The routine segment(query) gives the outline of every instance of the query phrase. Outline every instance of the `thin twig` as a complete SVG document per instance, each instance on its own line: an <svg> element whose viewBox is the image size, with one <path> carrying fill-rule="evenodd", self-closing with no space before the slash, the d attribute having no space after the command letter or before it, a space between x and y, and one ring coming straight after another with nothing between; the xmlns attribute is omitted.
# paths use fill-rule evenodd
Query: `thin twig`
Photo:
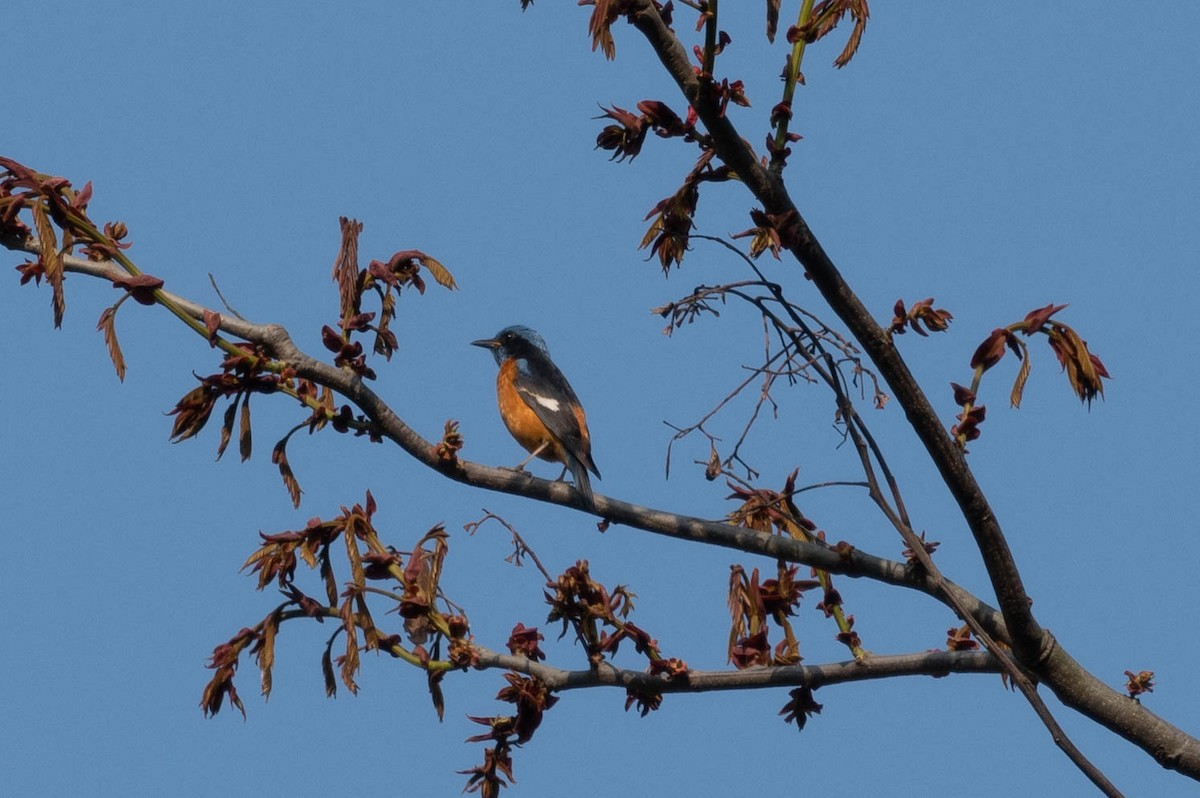
<svg viewBox="0 0 1200 798"><path fill-rule="evenodd" d="M213 274L209 271L208 276L212 287L221 301L226 310L238 319L245 320L244 316L231 306L219 288Z"/></svg>
<svg viewBox="0 0 1200 798"><path fill-rule="evenodd" d="M496 520L508 530L513 538L515 550L513 555L505 559L511 562L513 557L517 558L515 564L519 566L521 557L527 554L544 577L548 584L554 581L548 570L542 564L536 553L526 542L516 529L504 519L483 507L485 515L478 520L464 525L464 529L471 535L487 520Z"/></svg>

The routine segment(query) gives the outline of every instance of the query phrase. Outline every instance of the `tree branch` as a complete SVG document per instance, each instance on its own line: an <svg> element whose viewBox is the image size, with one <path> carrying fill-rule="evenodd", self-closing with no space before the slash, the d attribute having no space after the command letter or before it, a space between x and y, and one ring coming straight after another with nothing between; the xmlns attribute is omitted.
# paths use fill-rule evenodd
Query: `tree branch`
<svg viewBox="0 0 1200 798"><path fill-rule="evenodd" d="M841 549L761 533L748 529L631 504L596 494L596 513L608 520L645 531L802 564L850 577L864 577L926 593L950 607L961 607L997 640L1011 645L1010 631L1000 612L946 579L939 584L922 570L849 548ZM223 332L260 345L272 356L291 365L297 375L337 391L363 411L387 437L418 461L452 479L479 487L579 509L577 494L565 483L535 478L526 472L480 465L463 460L449 462L438 458L433 445L410 427L353 371L335 367L307 355L295 345L286 329L276 324L260 324L222 314L219 327ZM1064 701L1151 752L1161 763L1200 778L1200 743L1095 679L1074 662L1046 635L1052 647L1047 663L1053 670L1039 676L1046 680L1051 673L1067 684L1050 683ZM113 281L127 273L114 263L63 255L64 270ZM205 306L160 289L177 310L195 320L204 320ZM7 248L37 253L37 240L0 240Z"/></svg>
<svg viewBox="0 0 1200 798"><path fill-rule="evenodd" d="M504 654L477 647L479 668L504 668L537 677L551 689L559 691L602 686L618 687L648 693L688 693L798 686L817 688L821 686L901 676L925 676L940 677L955 673L999 673L999 667L992 655L982 651L940 651L893 655L874 655L861 662L850 660L824 664L753 668L739 671L688 671L686 679L671 679L641 671L617 668L606 663L597 669L570 671L533 661L523 656Z"/></svg>
<svg viewBox="0 0 1200 798"><path fill-rule="evenodd" d="M652 0L631 0L629 19L645 37L712 137L711 146L771 215L794 214L796 229L789 249L837 315L863 347L890 388L960 508L981 553L1017 659L1046 682L1068 704L1145 749L1161 763L1200 779L1200 743L1100 682L1066 654L1034 618L1017 566L998 522L959 447L949 435L887 333L871 316L828 256L794 204L781 179L764 168L748 143L739 135L692 66L685 48L661 17Z"/></svg>
<svg viewBox="0 0 1200 798"><path fill-rule="evenodd" d="M838 548L767 534L742 527L641 506L596 494L595 512L606 520L656 534L801 564L849 577L866 578L924 593L951 607L958 603L992 636L1007 644L1010 638L999 611L947 579L936 585L920 568L876 556L848 546ZM460 459L450 463L436 456L433 444L410 427L353 371L336 367L313 358L296 347L285 327L275 324L264 324L221 315L220 331L263 346L271 356L290 364L299 375L342 394L377 424L380 432L419 462L451 479L470 485L581 510L575 490L563 482L540 479L524 471L487 466ZM65 271L110 280L125 273L115 264L67 255L63 259ZM194 319L204 319L205 306L162 289L164 297ZM9 248L35 253L39 250L36 239L0 242Z"/></svg>
<svg viewBox="0 0 1200 798"><path fill-rule="evenodd" d="M876 323L821 246L790 197L782 181L763 168L750 146L738 133L717 102L713 100L692 67L686 49L662 19L651 0L634 1L633 24L644 35L706 127L718 156L733 170L769 214L795 213L800 232L791 250L830 305L877 366L956 499L980 549L1013 640L1013 647L1023 663L1037 663L1045 643L1040 626L1032 615L1020 575L998 523L963 457L883 328Z"/></svg>

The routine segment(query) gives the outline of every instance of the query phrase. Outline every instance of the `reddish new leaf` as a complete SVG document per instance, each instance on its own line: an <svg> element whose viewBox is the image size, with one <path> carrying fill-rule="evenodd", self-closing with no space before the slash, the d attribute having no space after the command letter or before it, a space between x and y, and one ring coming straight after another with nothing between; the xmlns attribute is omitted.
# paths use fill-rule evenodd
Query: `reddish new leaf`
<svg viewBox="0 0 1200 798"><path fill-rule="evenodd" d="M215 347L218 333L222 319L220 314L206 308L203 313L203 320L208 333L208 340L211 347Z"/></svg>
<svg viewBox="0 0 1200 798"><path fill-rule="evenodd" d="M156 301L154 292L162 288L164 284L163 280L148 274L118 276L112 280L113 286L127 290L134 300L143 305L153 305Z"/></svg>
<svg viewBox="0 0 1200 798"><path fill-rule="evenodd" d="M1006 352L1008 344L1008 339L1011 334L1006 328L996 328L991 333L979 346L974 353L970 362L971 368L981 368L985 371L991 368L1002 359Z"/></svg>
<svg viewBox="0 0 1200 798"><path fill-rule="evenodd" d="M1030 335L1042 329L1046 322L1057 312L1067 307L1066 304L1057 305L1049 304L1042 308L1034 310L1027 314L1023 321L1024 327L1023 331L1026 335Z"/></svg>

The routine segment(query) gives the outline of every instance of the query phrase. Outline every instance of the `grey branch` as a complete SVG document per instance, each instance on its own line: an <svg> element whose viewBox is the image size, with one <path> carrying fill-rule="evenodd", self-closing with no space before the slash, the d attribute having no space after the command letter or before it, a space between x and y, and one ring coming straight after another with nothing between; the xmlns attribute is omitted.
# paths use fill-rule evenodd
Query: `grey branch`
<svg viewBox="0 0 1200 798"><path fill-rule="evenodd" d="M571 671L536 662L522 656L498 653L479 648L479 667L508 669L536 677L554 691L606 686L615 687L653 694L684 693L806 686L814 689L826 685L902 676L920 676L941 677L954 673L999 673L1000 668L994 657L984 651L936 651L894 655L871 655L861 662L852 660L822 664L754 668L738 671L689 671L686 679L670 679L640 671L620 669L606 663L595 669Z"/></svg>

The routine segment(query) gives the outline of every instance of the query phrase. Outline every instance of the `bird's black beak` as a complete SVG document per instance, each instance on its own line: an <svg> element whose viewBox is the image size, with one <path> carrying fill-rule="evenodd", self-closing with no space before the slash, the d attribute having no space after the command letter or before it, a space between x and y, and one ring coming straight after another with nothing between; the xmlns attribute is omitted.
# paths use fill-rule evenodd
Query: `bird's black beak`
<svg viewBox="0 0 1200 798"><path fill-rule="evenodd" d="M491 339L479 339L471 342L471 345L494 350L500 346L499 340Z"/></svg>

